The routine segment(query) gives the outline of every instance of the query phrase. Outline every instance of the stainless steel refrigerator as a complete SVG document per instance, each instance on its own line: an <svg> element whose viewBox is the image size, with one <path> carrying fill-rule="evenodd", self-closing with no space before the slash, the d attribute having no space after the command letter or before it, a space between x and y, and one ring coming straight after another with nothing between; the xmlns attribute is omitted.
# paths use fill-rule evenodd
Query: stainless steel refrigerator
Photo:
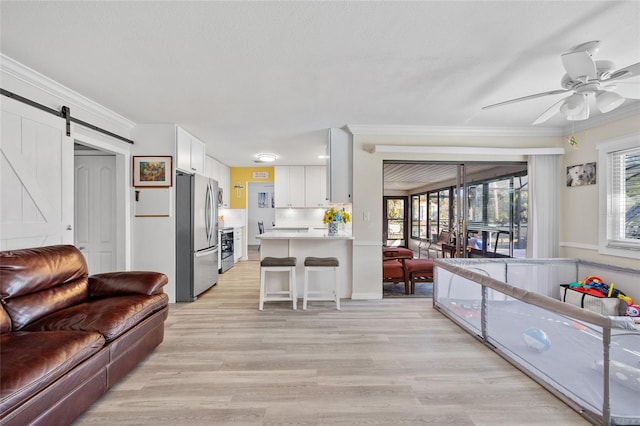
<svg viewBox="0 0 640 426"><path fill-rule="evenodd" d="M218 184L215 180L199 175L177 173L176 178L176 302L191 302L196 300L197 296L216 284L218 280L218 252L219 248L218 235L218 206L217 202Z"/></svg>

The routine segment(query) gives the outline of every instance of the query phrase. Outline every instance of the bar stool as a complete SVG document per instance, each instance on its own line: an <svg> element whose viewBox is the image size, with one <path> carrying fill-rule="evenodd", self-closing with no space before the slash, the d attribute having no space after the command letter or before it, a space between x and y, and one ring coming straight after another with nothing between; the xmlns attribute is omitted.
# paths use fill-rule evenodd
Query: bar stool
<svg viewBox="0 0 640 426"><path fill-rule="evenodd" d="M336 305L336 309L340 310L340 297L338 277L337 271L340 263L336 257L326 257L322 258L314 257L306 257L304 262L305 272L303 298L303 309L306 310L308 300L322 301L335 301ZM309 291L309 272L314 271L325 271L333 269L334 275L334 288L333 292L330 296L326 292L318 291Z"/></svg>
<svg viewBox="0 0 640 426"><path fill-rule="evenodd" d="M275 301L292 301L294 310L297 309L297 293L295 277L295 268L297 260L295 257L275 258L277 257L266 257L260 261L261 270L260 291L259 310L263 310L264 302ZM287 290L267 292L266 275L267 272L288 272L289 276L288 284L289 286Z"/></svg>

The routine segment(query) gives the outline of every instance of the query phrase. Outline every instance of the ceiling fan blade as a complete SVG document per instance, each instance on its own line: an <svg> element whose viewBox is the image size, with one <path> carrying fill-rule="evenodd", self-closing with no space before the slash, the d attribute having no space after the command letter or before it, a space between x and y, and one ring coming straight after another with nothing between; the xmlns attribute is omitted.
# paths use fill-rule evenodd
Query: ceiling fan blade
<svg viewBox="0 0 640 426"><path fill-rule="evenodd" d="M564 67L570 77L574 80L579 80L583 77L587 77L589 79L593 79L597 78L597 67L590 53L586 51L579 51L575 52L571 52L562 54L561 59Z"/></svg>
<svg viewBox="0 0 640 426"><path fill-rule="evenodd" d="M555 95L565 93L569 91L568 89L559 89L556 90L535 94L498 103L482 107L483 110L505 105L522 101L536 98L551 95Z"/></svg>
<svg viewBox="0 0 640 426"><path fill-rule="evenodd" d="M608 91L613 91L628 99L640 99L640 82L616 82L601 88Z"/></svg>
<svg viewBox="0 0 640 426"><path fill-rule="evenodd" d="M607 82L614 81L631 78L633 77L640 76L640 62L635 64L634 64L618 70L614 72L612 72L610 78L606 80Z"/></svg>
<svg viewBox="0 0 640 426"><path fill-rule="evenodd" d="M545 122L553 116L560 112L560 108L563 104L567 98L564 98L559 101L555 103L541 114L532 124L535 125Z"/></svg>

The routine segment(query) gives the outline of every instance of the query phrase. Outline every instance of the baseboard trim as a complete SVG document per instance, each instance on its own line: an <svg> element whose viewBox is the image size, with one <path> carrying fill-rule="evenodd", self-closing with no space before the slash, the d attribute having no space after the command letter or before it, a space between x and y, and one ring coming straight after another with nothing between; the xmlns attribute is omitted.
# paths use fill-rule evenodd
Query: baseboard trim
<svg viewBox="0 0 640 426"><path fill-rule="evenodd" d="M378 293L352 293L351 299L354 300L378 300L382 299L382 292Z"/></svg>

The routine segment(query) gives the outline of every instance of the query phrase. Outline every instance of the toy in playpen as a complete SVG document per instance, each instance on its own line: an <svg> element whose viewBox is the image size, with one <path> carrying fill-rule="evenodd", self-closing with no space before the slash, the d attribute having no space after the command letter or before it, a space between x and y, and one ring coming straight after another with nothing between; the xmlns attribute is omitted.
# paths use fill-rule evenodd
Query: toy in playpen
<svg viewBox="0 0 640 426"><path fill-rule="evenodd" d="M544 352L550 348L550 341L546 333L541 329L532 327L527 329L523 332L522 336L527 346L537 352Z"/></svg>
<svg viewBox="0 0 640 426"><path fill-rule="evenodd" d="M614 283L607 284L600 278L596 276L587 276L584 281L578 281L569 284L569 288L598 297L617 298L623 300L628 305L626 311L626 316L635 317L640 317L640 305L635 305L633 299L618 289L616 289Z"/></svg>

